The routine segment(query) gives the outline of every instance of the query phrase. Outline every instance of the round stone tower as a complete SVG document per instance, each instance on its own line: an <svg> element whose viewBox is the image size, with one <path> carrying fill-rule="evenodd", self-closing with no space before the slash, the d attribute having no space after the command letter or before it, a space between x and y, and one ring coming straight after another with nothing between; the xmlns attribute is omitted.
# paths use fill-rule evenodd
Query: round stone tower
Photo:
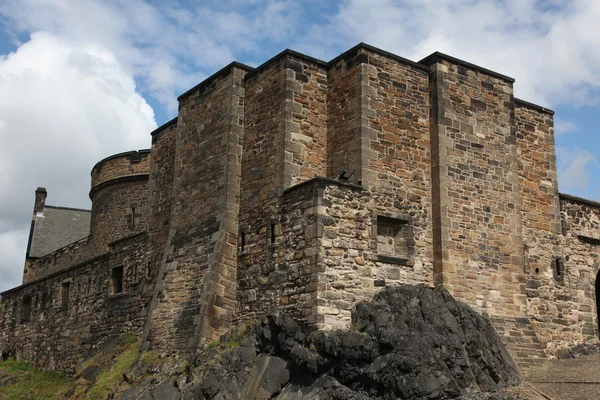
<svg viewBox="0 0 600 400"><path fill-rule="evenodd" d="M106 158L98 162L92 169L90 197L92 201L92 208L90 233L95 247L106 250L111 242L146 230L148 213L148 185L150 158L150 149L117 154Z"/></svg>

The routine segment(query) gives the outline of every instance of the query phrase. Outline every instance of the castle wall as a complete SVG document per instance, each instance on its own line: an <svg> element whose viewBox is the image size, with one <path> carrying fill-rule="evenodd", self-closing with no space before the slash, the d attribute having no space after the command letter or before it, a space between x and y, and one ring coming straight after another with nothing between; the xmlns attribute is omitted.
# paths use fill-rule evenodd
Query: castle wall
<svg viewBox="0 0 600 400"><path fill-rule="evenodd" d="M146 282L143 261L147 243L147 235L141 234L112 245L110 254L93 259L84 264L72 266L41 279L3 293L0 302L0 350L42 369L50 369L72 374L88 353L109 337L130 331L140 337L145 318L144 309L148 299L144 296ZM110 295L111 269L123 266L123 293ZM67 305L63 304L61 294L62 285L68 282L70 286ZM30 298L31 310L28 319L24 319L25 298Z"/></svg>
<svg viewBox="0 0 600 400"><path fill-rule="evenodd" d="M317 176L325 176L327 172L327 79L327 70L322 63L288 55L282 60L285 78L284 85L284 135L283 187L287 188Z"/></svg>
<svg viewBox="0 0 600 400"><path fill-rule="evenodd" d="M569 348L582 343L596 343L598 335L598 314L596 306L598 285L597 278L600 267L600 204L562 195L560 201L562 224L564 236L560 237L560 246L548 246L545 257L539 257L544 263L537 263L528 280L529 315L533 322L538 337L548 354L553 356L559 349ZM563 259L563 266L557 265L556 258Z"/></svg>
<svg viewBox="0 0 600 400"><path fill-rule="evenodd" d="M172 205L171 219L167 250L163 259L153 294L152 305L153 314L146 327L144 336L150 347L166 351L185 352L217 337L227 329L235 311L237 216L239 204L239 179L242 150L244 88L241 81L246 71L237 65L230 65L199 86L180 97L175 162L175 194Z"/></svg>
<svg viewBox="0 0 600 400"><path fill-rule="evenodd" d="M37 280L56 272L85 261L103 253L97 253L90 240L89 236L53 252L45 256L29 261L26 268L27 273L24 276L23 283L26 283Z"/></svg>
<svg viewBox="0 0 600 400"><path fill-rule="evenodd" d="M360 83L359 109L360 163L362 190L343 185L328 185L323 192L322 209L324 224L322 238L324 271L320 274L317 315L319 326L325 329L349 327L351 310L355 303L370 297L383 286L405 283L433 283L433 266L431 208L431 192L428 78L425 68L366 49L361 49L352 61L345 61L345 66L358 65L358 79ZM409 236L405 238L408 248L405 252L389 251L381 240L381 217L393 222L405 221ZM349 80L345 84L354 85Z"/></svg>
<svg viewBox="0 0 600 400"><path fill-rule="evenodd" d="M246 232L244 247L240 244L238 256L238 315L241 320L250 320L258 318L275 307L285 310L299 320L309 324L316 323L314 312L316 301L319 243L317 239L317 200L316 187L318 181L312 180L306 183L292 187L283 193L278 213L272 221L275 234L271 237L270 226L254 226Z"/></svg>
<svg viewBox="0 0 600 400"><path fill-rule="evenodd" d="M519 203L519 188L512 80L449 58L435 55L421 62L431 65L430 84L433 155L433 195L435 230L436 284L443 284L453 295L490 314L521 315L526 314L525 281L523 270L523 251Z"/></svg>
<svg viewBox="0 0 600 400"><path fill-rule="evenodd" d="M327 177L337 178L342 169L354 173L353 182L361 181L361 150L362 144L360 132L361 119L360 92L361 79L359 58L358 51L353 51L333 61L328 72L327 110L328 114L327 124Z"/></svg>
<svg viewBox="0 0 600 400"><path fill-rule="evenodd" d="M96 253L101 253L107 250L108 243L133 234L146 231L148 215L148 185L147 178L130 182L115 183L95 191L92 204L91 239Z"/></svg>
<svg viewBox="0 0 600 400"><path fill-rule="evenodd" d="M152 142L150 170L150 176L148 184L149 200L149 216L148 225L149 241L148 268L147 275L153 281L157 279L158 271L162 262L168 238L174 194L173 189L175 185L174 180L177 131L177 120L174 119L152 133Z"/></svg>

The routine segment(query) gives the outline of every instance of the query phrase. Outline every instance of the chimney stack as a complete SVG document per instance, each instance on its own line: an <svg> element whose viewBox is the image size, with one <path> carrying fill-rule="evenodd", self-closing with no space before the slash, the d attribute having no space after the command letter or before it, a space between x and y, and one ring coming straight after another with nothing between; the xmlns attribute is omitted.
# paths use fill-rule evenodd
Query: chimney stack
<svg viewBox="0 0 600 400"><path fill-rule="evenodd" d="M38 213L43 211L47 194L47 193L46 189L42 187L38 187L35 192L35 200L34 211L34 215Z"/></svg>

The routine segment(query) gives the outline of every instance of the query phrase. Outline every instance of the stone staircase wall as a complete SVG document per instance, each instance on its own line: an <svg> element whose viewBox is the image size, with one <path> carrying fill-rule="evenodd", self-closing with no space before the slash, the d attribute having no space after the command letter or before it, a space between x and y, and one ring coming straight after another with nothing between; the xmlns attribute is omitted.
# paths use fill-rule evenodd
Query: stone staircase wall
<svg viewBox="0 0 600 400"><path fill-rule="evenodd" d="M527 376L527 371L534 367L547 362L547 357L540 342L537 337L529 318L525 317L509 317L493 316L491 319L497 331L513 357L519 366L523 374Z"/></svg>

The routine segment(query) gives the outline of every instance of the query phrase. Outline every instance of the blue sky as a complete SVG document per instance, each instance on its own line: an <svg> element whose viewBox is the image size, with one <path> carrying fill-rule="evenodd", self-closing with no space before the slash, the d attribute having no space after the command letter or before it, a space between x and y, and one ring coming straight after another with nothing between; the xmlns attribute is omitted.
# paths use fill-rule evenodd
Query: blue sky
<svg viewBox="0 0 600 400"><path fill-rule="evenodd" d="M89 171L97 160L113 153L150 146L149 132L177 115L177 96L233 60L257 66L287 47L327 61L361 41L416 61L437 50L516 78L515 96L556 110L556 138L560 191L600 201L600 141L595 124L600 108L600 0L401 0L341 0L333 1L249 0L195 1L109 0L2 0L0 4L0 186L0 290L19 285L35 188L44 185L48 191L48 204L89 208Z"/></svg>

